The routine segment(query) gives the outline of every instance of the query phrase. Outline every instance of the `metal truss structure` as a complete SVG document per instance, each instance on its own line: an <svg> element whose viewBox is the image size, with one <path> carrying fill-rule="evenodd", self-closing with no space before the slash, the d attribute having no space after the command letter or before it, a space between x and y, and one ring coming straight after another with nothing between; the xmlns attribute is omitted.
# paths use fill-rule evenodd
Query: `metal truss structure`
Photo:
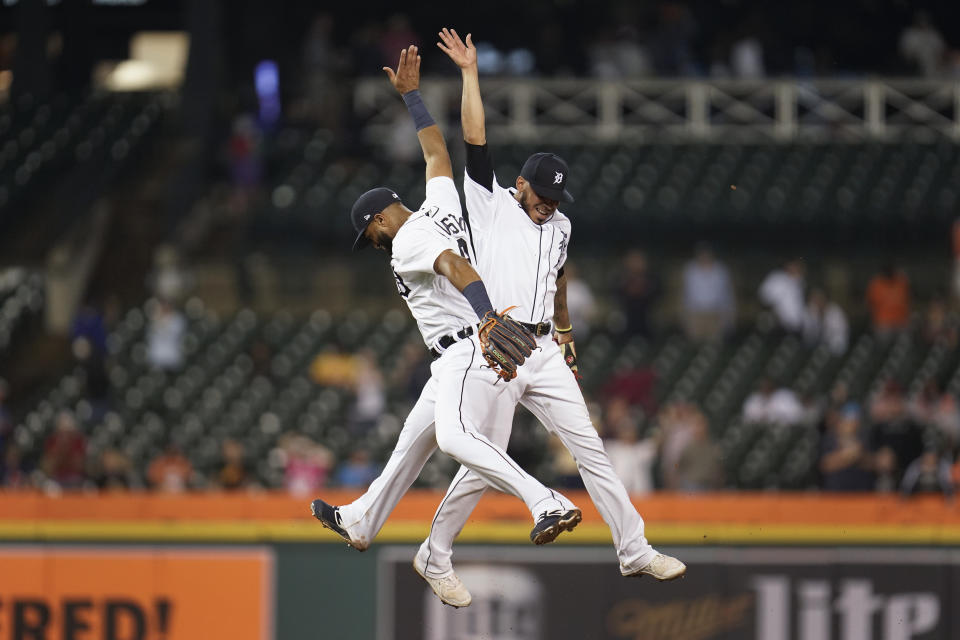
<svg viewBox="0 0 960 640"><path fill-rule="evenodd" d="M482 78L488 137L492 142L520 142L549 139L559 143L596 144L658 142L775 143L782 142L928 142L941 139L960 141L960 81L915 79L773 79L752 81L688 79L616 81L585 79ZM371 141L389 139L399 123L407 121L405 113L392 88L381 78L368 78L356 83L353 106L366 123L365 133ZM427 79L422 83L425 99L436 116L449 116L450 124L456 126L459 112L460 82L458 78Z"/></svg>

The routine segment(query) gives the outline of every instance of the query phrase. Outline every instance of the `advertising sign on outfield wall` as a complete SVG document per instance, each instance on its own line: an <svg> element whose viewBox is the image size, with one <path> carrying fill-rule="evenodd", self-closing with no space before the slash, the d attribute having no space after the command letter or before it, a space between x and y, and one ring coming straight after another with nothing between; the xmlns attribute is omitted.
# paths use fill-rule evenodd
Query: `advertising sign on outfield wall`
<svg viewBox="0 0 960 640"><path fill-rule="evenodd" d="M458 573L473 595L472 605L459 611L442 605L410 565L416 547L390 547L380 552L378 640L542 640L564 638L616 640L954 640L960 636L960 551L915 549L707 548L675 550L689 566L686 578L663 584L648 578L621 578L612 549L580 548L566 546L518 548L460 546L453 555Z"/></svg>
<svg viewBox="0 0 960 640"><path fill-rule="evenodd" d="M273 555L269 549L154 547L121 548L37 546L11 546L0 548L0 637L4 640L269 640L273 639Z"/></svg>

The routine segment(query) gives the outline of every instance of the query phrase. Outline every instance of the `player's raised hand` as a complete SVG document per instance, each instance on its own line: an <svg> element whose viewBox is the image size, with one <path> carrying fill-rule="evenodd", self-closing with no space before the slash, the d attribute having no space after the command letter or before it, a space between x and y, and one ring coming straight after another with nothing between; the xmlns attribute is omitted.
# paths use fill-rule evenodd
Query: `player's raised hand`
<svg viewBox="0 0 960 640"><path fill-rule="evenodd" d="M436 44L446 54L461 68L465 68L476 66L477 62L477 52L472 40L472 35L468 33L466 37L466 43L463 42L455 30L444 27L439 34L441 41Z"/></svg>
<svg viewBox="0 0 960 640"><path fill-rule="evenodd" d="M401 95L417 89L419 86L421 58L418 54L418 48L414 45L410 45L408 48L401 51L397 69L396 71L389 67L382 67L386 73L390 82Z"/></svg>

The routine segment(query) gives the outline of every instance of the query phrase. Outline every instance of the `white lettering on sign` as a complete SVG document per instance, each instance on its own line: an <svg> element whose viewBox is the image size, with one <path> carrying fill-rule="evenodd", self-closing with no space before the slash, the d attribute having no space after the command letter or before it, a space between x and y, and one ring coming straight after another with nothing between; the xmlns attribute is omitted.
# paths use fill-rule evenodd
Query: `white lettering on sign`
<svg viewBox="0 0 960 640"><path fill-rule="evenodd" d="M861 578L841 580L835 600L830 582L826 580L798 580L794 586L787 575L759 575L751 583L756 593L756 640L875 640L909 640L936 629L940 619L941 606L937 594L932 592L904 593L885 595L875 593L871 580ZM794 594L796 596L797 610L795 619L791 614ZM839 631L837 637L833 636L834 622Z"/></svg>

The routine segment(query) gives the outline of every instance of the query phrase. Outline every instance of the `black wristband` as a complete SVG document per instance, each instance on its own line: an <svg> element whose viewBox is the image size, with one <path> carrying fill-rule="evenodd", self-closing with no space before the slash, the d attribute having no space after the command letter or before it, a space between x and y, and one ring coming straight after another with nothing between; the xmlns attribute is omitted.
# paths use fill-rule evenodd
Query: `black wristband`
<svg viewBox="0 0 960 640"><path fill-rule="evenodd" d="M404 101L418 131L436 124L422 100L419 90L415 89L402 95Z"/></svg>
<svg viewBox="0 0 960 640"><path fill-rule="evenodd" d="M493 310L493 306L490 300L484 284L480 279L469 284L463 289L462 293L471 305L480 320L489 312Z"/></svg>

